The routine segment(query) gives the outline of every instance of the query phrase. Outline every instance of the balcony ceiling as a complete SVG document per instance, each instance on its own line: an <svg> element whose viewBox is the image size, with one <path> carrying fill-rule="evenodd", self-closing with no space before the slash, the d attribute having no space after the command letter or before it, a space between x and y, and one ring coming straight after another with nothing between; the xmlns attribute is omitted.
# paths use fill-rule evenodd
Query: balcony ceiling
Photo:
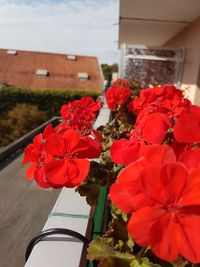
<svg viewBox="0 0 200 267"><path fill-rule="evenodd" d="M124 43L145 45L154 46L162 46L169 40L184 28L200 16L200 0L132 0L120 0L119 37L119 44Z"/></svg>

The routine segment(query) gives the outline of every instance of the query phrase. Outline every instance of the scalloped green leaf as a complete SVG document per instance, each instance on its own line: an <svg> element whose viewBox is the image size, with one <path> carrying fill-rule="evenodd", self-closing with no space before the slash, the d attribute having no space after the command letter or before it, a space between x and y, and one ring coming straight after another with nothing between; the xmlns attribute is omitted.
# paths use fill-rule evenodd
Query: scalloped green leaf
<svg viewBox="0 0 200 267"><path fill-rule="evenodd" d="M104 239L100 237L98 237L98 238L90 243L88 250L88 259L91 260L99 260L100 262L98 266L99 267L160 267L160 265L151 263L148 258L140 258L138 259L135 255L128 253L122 253L115 250L110 246L106 243Z"/></svg>
<svg viewBox="0 0 200 267"><path fill-rule="evenodd" d="M101 260L115 255L116 253L113 249L100 238L98 236L98 238L90 243L88 250L88 254L87 256L89 260Z"/></svg>
<svg viewBox="0 0 200 267"><path fill-rule="evenodd" d="M130 267L160 267L160 265L151 263L148 258L144 257L145 258L142 258L139 260L136 259L131 262Z"/></svg>

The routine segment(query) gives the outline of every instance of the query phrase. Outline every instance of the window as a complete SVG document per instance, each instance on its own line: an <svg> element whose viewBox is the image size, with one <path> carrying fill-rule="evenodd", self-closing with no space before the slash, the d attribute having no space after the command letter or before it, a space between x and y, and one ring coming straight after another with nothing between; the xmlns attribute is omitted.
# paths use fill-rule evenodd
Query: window
<svg viewBox="0 0 200 267"><path fill-rule="evenodd" d="M48 76L48 71L45 69L37 69L36 71L36 75L39 76L44 77Z"/></svg>
<svg viewBox="0 0 200 267"><path fill-rule="evenodd" d="M88 73L84 72L79 72L78 75L78 79L81 80L89 80L89 76Z"/></svg>
<svg viewBox="0 0 200 267"><path fill-rule="evenodd" d="M7 54L10 55L16 55L17 53L17 51L15 50L7 50Z"/></svg>
<svg viewBox="0 0 200 267"><path fill-rule="evenodd" d="M77 57L74 55L67 55L67 59L72 61L76 61Z"/></svg>

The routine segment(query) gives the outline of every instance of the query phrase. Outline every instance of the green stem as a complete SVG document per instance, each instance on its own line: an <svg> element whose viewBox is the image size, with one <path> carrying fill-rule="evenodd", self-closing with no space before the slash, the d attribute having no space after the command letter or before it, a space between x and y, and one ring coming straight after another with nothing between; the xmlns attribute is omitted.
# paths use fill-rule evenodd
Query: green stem
<svg viewBox="0 0 200 267"><path fill-rule="evenodd" d="M137 255L137 258L140 263L141 258L144 257L146 250L146 248L142 248Z"/></svg>

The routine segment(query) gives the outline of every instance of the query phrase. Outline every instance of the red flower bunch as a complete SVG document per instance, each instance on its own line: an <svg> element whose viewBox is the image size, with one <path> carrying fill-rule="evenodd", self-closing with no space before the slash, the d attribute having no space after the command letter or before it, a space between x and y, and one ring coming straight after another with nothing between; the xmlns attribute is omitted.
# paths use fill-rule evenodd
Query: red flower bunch
<svg viewBox="0 0 200 267"><path fill-rule="evenodd" d="M150 247L153 252L159 257L170 262L175 260L181 255L192 263L200 263L200 238L199 234L200 216L200 149L183 153L177 160L172 148L166 145L151 145L143 147L140 152L140 159L131 164L120 172L116 182L110 187L110 199L116 206L124 212L131 215L128 224L128 230L134 241L143 247Z"/></svg>
<svg viewBox="0 0 200 267"><path fill-rule="evenodd" d="M173 86L164 86L162 87L158 87L146 89L141 91L140 97L134 99L129 105L129 109L138 115L133 131L129 134L130 140L125 140L125 139L114 142L111 148L111 156L113 161L119 164L127 165L137 159L139 154L139 150L142 146L154 144L160 144L165 143L170 145L174 150L177 155L184 151L190 150L194 145L198 147L200 143L200 107L191 104L189 100L183 98L182 91L177 89Z"/></svg>
<svg viewBox="0 0 200 267"><path fill-rule="evenodd" d="M127 214L131 215L128 224L128 231L136 243L143 247L150 247L154 254L164 260L171 262L177 259L180 255L191 262L196 263L200 263L200 254L199 250L200 242L200 236L198 236L200 221L200 125L200 107L191 104L189 100L183 98L182 92L173 86L164 86L142 90L139 97L134 99L129 105L129 110L138 115L133 131L127 135L128 139L122 139L114 142L111 147L110 152L112 160L116 163L126 165L119 175L116 182L110 187L110 199L117 207Z"/></svg>
<svg viewBox="0 0 200 267"><path fill-rule="evenodd" d="M92 124L101 106L101 102L94 102L92 98L88 97L84 97L80 100L71 102L68 105L64 105L61 109L64 121L53 129L51 123L47 126L42 134L37 135L34 139L33 143L25 147L23 164L31 163L26 172L28 179L34 179L42 188L51 187L55 188L66 187L75 187L87 177L90 169L90 163L88 159L93 158L98 158L102 150L101 142L102 138L100 134L92 128Z"/></svg>
<svg viewBox="0 0 200 267"><path fill-rule="evenodd" d="M102 102L99 99L95 102L92 98L87 96L88 97L83 97L79 100L72 101L67 104L62 106L60 112L64 122L68 124L71 127L75 129L79 129L79 130L87 128L91 128L94 121L99 111L102 106Z"/></svg>
<svg viewBox="0 0 200 267"><path fill-rule="evenodd" d="M131 86L129 81L126 80L121 78L118 78L117 80L112 83L112 87L125 87L129 88Z"/></svg>
<svg viewBox="0 0 200 267"><path fill-rule="evenodd" d="M187 109L187 105L191 103L186 99L183 98L183 94L181 90L177 90L175 86L163 86L159 87L151 88L141 90L140 95L140 96L135 98L129 105L129 110L135 114L139 115L140 112L146 112L144 113L151 112L159 112L167 114L168 117L176 117L176 116L181 114L185 106Z"/></svg>
<svg viewBox="0 0 200 267"><path fill-rule="evenodd" d="M128 101L131 95L131 92L129 88L130 83L125 80L119 79L113 83L112 87L108 88L105 94L106 99L108 106L112 111L116 111L117 107L120 106Z"/></svg>

